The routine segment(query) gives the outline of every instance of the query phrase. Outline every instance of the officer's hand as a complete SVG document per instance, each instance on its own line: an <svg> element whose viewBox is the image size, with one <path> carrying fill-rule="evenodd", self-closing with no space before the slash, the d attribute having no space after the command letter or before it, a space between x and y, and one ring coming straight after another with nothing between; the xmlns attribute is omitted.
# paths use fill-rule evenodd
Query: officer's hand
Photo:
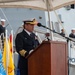
<svg viewBox="0 0 75 75"><path fill-rule="evenodd" d="M30 49L29 54L33 52L35 50L31 50Z"/></svg>

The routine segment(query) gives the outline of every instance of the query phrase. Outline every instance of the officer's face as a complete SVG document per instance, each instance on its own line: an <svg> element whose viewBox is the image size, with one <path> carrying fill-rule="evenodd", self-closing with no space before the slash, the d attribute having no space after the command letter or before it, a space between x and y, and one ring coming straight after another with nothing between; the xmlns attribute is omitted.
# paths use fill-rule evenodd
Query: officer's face
<svg viewBox="0 0 75 75"><path fill-rule="evenodd" d="M75 30L72 30L72 33L75 33Z"/></svg>
<svg viewBox="0 0 75 75"><path fill-rule="evenodd" d="M28 24L26 26L25 24L25 29L29 31L30 32L32 32L34 29L34 25Z"/></svg>
<svg viewBox="0 0 75 75"><path fill-rule="evenodd" d="M3 21L1 21L1 24L4 25L6 23Z"/></svg>

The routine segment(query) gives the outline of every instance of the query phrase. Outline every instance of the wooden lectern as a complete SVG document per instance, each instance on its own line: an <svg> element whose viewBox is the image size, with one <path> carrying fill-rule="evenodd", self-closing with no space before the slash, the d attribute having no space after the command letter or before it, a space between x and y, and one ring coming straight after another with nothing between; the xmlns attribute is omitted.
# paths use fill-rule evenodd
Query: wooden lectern
<svg viewBox="0 0 75 75"><path fill-rule="evenodd" d="M39 47L35 49L35 51L31 53L28 57L28 75L68 75L68 66L67 53L68 53L67 50L67 43L63 42L56 42L52 41L48 42L49 41L46 41L42 43Z"/></svg>

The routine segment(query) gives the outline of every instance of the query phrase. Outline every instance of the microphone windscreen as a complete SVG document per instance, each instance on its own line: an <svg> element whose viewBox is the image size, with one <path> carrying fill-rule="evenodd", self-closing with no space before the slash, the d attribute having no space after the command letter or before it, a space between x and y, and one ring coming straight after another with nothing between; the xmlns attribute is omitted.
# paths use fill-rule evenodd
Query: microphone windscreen
<svg viewBox="0 0 75 75"><path fill-rule="evenodd" d="M42 23L37 23L37 27L38 25L40 28L41 24Z"/></svg>

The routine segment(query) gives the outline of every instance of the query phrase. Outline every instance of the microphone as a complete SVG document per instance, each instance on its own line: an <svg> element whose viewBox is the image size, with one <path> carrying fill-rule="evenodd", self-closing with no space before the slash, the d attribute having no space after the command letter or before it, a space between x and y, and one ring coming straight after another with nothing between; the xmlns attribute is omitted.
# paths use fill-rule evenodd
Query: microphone
<svg viewBox="0 0 75 75"><path fill-rule="evenodd" d="M38 28L39 27L43 27L45 28L47 27L41 24L42 23L37 23Z"/></svg>

